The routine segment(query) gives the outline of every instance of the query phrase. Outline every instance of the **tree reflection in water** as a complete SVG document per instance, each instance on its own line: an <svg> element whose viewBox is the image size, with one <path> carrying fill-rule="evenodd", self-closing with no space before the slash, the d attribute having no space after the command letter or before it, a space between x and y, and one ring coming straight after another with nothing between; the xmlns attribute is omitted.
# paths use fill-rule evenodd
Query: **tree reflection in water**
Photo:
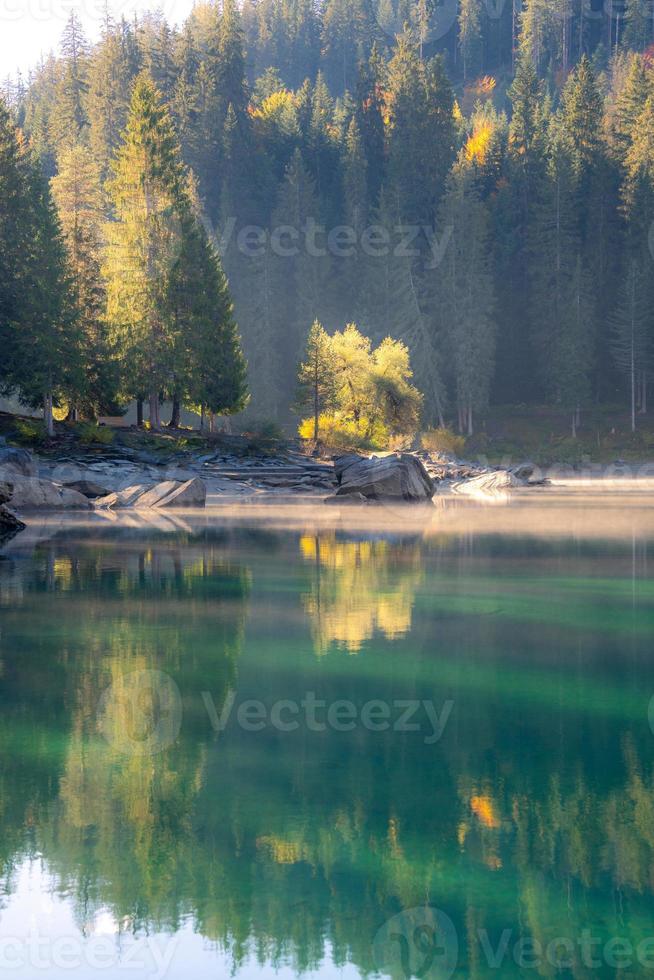
<svg viewBox="0 0 654 980"><path fill-rule="evenodd" d="M445 910L457 927L466 976L491 976L478 935L487 929L495 947L504 928L546 942L555 937L578 938L585 928L638 942L651 931L654 849L654 781L646 713L650 680L647 621L651 623L652 591L622 589L630 553L554 545L537 556L520 541L499 554L497 543L346 538L335 535L174 534L121 537L112 532L103 537L54 538L38 547L32 559L0 563L0 845L5 901L11 901L13 871L26 856L42 855L63 894L73 896L80 929L104 908L127 930L175 930L190 916L199 934L229 948L237 965L254 942L260 960L292 961L298 971L318 966L329 943L335 963L354 962L362 973L374 970L371 939L390 915L427 902ZM452 697L455 711L440 742L428 746L417 732L276 730L246 731L232 714L224 732L213 732L202 693L209 692L219 715L228 697L301 700L311 690L324 701ZM119 735L134 726L126 677L147 671L160 671L177 685L182 709L180 737L152 752L127 752ZM590 625L589 602L613 611L620 628L598 635ZM99 705L111 685L116 695L104 728ZM589 975L576 951L570 976ZM502 976L521 975L514 962L504 965ZM539 973L554 976L557 970L544 963ZM141 706L155 718L157 704Z"/></svg>

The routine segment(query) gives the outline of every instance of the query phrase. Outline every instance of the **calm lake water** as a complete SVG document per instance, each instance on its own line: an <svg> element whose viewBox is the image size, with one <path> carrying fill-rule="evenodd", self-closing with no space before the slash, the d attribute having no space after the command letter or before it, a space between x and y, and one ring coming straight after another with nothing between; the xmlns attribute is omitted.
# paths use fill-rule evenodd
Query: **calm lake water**
<svg viewBox="0 0 654 980"><path fill-rule="evenodd" d="M173 518L76 521L29 530L8 544L0 558L0 970L3 976L179 978L403 977L646 976L654 973L654 692L654 584L650 576L654 507L647 501L605 503L563 500L495 508L451 503L425 516L343 519L328 508L262 516L253 510Z"/></svg>

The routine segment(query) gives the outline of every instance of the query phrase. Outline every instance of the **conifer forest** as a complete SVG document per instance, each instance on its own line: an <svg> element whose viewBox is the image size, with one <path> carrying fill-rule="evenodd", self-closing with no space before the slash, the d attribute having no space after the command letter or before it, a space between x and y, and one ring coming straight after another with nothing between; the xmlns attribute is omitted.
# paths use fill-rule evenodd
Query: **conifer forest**
<svg viewBox="0 0 654 980"><path fill-rule="evenodd" d="M465 434L474 433L489 406L554 405L567 414L573 436L590 405L620 404L633 429L647 408L654 352L654 18L645 0L457 0L322 0L227 0L198 5L179 27L155 13L127 21L106 13L99 41L89 42L74 12L64 27L58 49L24 76L4 80L0 114L0 385L24 404L41 407L49 427L54 409L86 418L117 414L134 399L154 429L167 423L160 406L171 402L174 423L181 406L221 416L245 412L296 428L298 412L314 417L306 369L320 327L327 343L340 336L337 378L325 378L324 390L342 387L364 347L378 378L353 413L405 386L401 411L426 427L448 424Z"/></svg>

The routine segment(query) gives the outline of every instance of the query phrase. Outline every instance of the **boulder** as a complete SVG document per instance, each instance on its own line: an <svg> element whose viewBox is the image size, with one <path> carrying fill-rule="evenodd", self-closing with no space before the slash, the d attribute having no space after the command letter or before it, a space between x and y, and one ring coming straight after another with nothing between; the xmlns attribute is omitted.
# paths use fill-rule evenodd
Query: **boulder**
<svg viewBox="0 0 654 980"><path fill-rule="evenodd" d="M345 504L366 504L370 501L364 495L358 492L356 492L343 496L331 495L324 498L323 503L329 505L337 505L341 506Z"/></svg>
<svg viewBox="0 0 654 980"><path fill-rule="evenodd" d="M8 537L25 528L25 524L21 521L2 504L0 504L0 543Z"/></svg>
<svg viewBox="0 0 654 980"><path fill-rule="evenodd" d="M513 474L518 480L527 481L532 477L536 468L532 462L523 462L510 467L509 468L509 472Z"/></svg>
<svg viewBox="0 0 654 980"><path fill-rule="evenodd" d="M452 485L452 491L460 494L490 496L504 494L517 487L525 485L523 481L515 476L512 472L502 470L500 471L491 471Z"/></svg>
<svg viewBox="0 0 654 980"><path fill-rule="evenodd" d="M206 486L203 480L196 478L183 482L168 480L151 486L137 485L98 498L94 501L94 505L99 508L135 508L139 509L173 507L204 507L206 502Z"/></svg>
<svg viewBox="0 0 654 980"><path fill-rule="evenodd" d="M86 497L74 490L62 487L50 481L33 477L21 478L16 477L11 480L11 496L9 501L11 508L21 511L31 509L88 509L91 505Z"/></svg>
<svg viewBox="0 0 654 980"><path fill-rule="evenodd" d="M0 449L0 472L4 476L5 472L18 474L25 477L35 477L37 474L37 465L33 457L27 450L19 448L2 446Z"/></svg>
<svg viewBox="0 0 654 980"><path fill-rule="evenodd" d="M206 485L203 480L196 477L180 484L156 505L159 507L204 507L206 502Z"/></svg>
<svg viewBox="0 0 654 980"><path fill-rule="evenodd" d="M87 479L80 479L64 483L63 486L68 489L74 490L82 494L85 498L93 499L104 496L109 495L109 489Z"/></svg>
<svg viewBox="0 0 654 980"><path fill-rule="evenodd" d="M352 494L361 494L364 498L378 500L390 499L416 502L430 500L434 495L435 487L422 462L414 455L407 453L400 453L379 457L365 458L351 455L335 460L335 473L339 484L335 497L342 497Z"/></svg>
<svg viewBox="0 0 654 980"><path fill-rule="evenodd" d="M136 499L149 490L151 486L140 484L136 484L95 499L93 503L96 508L123 508L133 506Z"/></svg>

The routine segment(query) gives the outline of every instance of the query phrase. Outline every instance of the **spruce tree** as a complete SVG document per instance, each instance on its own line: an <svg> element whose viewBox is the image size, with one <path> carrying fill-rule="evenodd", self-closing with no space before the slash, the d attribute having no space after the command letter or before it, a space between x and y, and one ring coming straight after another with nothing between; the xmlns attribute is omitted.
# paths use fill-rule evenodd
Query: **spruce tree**
<svg viewBox="0 0 654 980"><path fill-rule="evenodd" d="M142 398L146 393L150 400L150 424L159 429L159 395L168 389L174 375L178 345L171 319L168 293L171 271L179 252L181 241L180 221L188 206L184 184L185 176L170 117L150 77L143 72L135 83L123 142L113 164L113 176L108 185L114 216L107 226L104 270L107 283L107 312L114 344L119 356L125 396Z"/></svg>
<svg viewBox="0 0 654 980"><path fill-rule="evenodd" d="M488 212L480 197L475 181L475 167L461 159L450 176L440 215L440 227L452 230L442 262L436 271L438 279L436 292L438 311L447 348L448 364L454 383L460 431L472 435L474 413L487 408L493 374L495 345L494 298Z"/></svg>
<svg viewBox="0 0 654 980"><path fill-rule="evenodd" d="M101 187L100 170L90 151L81 144L62 149L58 157L58 174L51 180L52 191L67 246L68 266L72 292L81 340L81 353L84 369L84 385L80 397L72 408L90 416L111 412L117 387L117 377L108 341L104 311L106 299L101 272L102 234L105 212L105 202Z"/></svg>
<svg viewBox="0 0 654 980"><path fill-rule="evenodd" d="M644 276L638 260L632 258L629 262L625 277L621 285L618 303L611 319L612 329L612 339L611 350L617 366L627 379L630 393L630 416L632 433L636 430L637 389L641 378L646 382L652 352L650 292L647 288Z"/></svg>
<svg viewBox="0 0 654 980"><path fill-rule="evenodd" d="M45 426L49 435L53 434L53 406L59 402L76 397L81 388L83 367L80 355L80 337L67 269L66 250L49 188L39 165L14 127L4 106L0 105L0 247L3 257L0 267L0 340L3 344L3 365L0 382L4 390L15 392L25 404L43 408Z"/></svg>
<svg viewBox="0 0 654 980"><path fill-rule="evenodd" d="M453 94L439 57L427 63L420 60L414 40L410 34L405 33L398 39L395 53L388 66L389 114L388 140L389 168L388 192L397 200L401 223L432 224L447 175L454 158Z"/></svg>

